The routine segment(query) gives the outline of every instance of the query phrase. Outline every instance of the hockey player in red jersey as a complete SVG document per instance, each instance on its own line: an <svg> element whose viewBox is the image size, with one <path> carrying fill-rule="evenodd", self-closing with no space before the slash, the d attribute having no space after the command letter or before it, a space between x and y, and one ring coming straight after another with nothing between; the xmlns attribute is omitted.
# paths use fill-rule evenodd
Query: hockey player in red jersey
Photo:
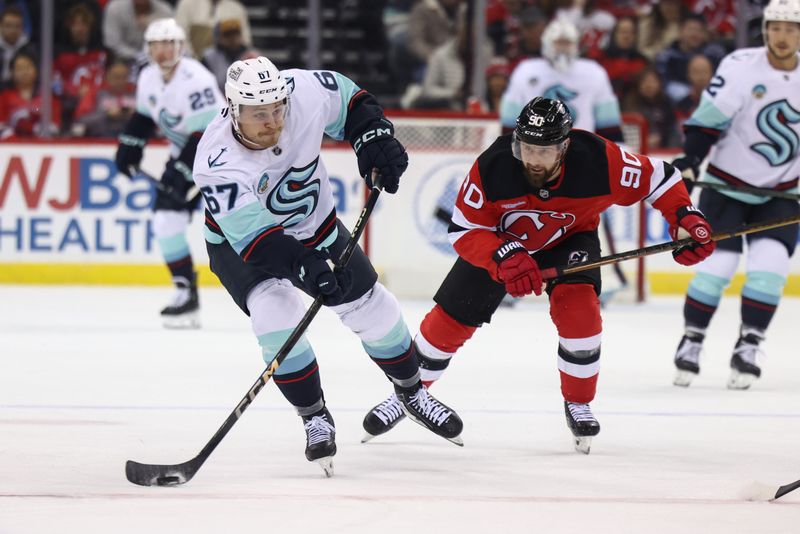
<svg viewBox="0 0 800 534"><path fill-rule="evenodd" d="M562 102L537 96L520 113L513 133L499 137L474 163L459 192L448 231L450 240L459 256L434 297L435 305L425 318L415 339L424 383L429 385L441 376L455 353L493 314L506 293L516 297L547 292L550 302L550 315L559 335L558 362L566 418L579 451L588 453L591 439L601 428L588 406L595 396L598 375L602 326L598 296L601 289L600 268L543 280L540 269L595 260L601 256L598 229L600 214L612 205L631 205L644 199L667 218L673 239L691 236L696 242L673 252L676 261L684 265L695 265L713 252L716 244L710 239L711 229L702 213L693 206L677 169L661 160L627 152L617 144L584 130L572 130L572 117ZM394 395L373 408L364 418L365 441L394 427L404 416Z"/></svg>

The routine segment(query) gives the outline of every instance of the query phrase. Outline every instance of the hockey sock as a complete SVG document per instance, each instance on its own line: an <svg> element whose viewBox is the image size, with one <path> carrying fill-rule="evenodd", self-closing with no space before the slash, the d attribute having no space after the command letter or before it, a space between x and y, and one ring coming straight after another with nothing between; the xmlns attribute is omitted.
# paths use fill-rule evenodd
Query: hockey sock
<svg viewBox="0 0 800 534"><path fill-rule="evenodd" d="M184 278L192 283L194 274L193 261L191 255L186 256L173 262L167 264L173 278L173 279L180 278Z"/></svg>
<svg viewBox="0 0 800 534"><path fill-rule="evenodd" d="M437 304L425 317L420 326L420 332L414 340L417 345L420 370L423 383L428 387L442 375L449 364L452 357L475 332L478 327L465 325L456 320Z"/></svg>
<svg viewBox="0 0 800 534"><path fill-rule="evenodd" d="M686 325L691 325L699 330L706 330L719 304L724 288L729 284L729 279L704 272L698 272L689 285L684 306L684 317Z"/></svg>
<svg viewBox="0 0 800 534"><path fill-rule="evenodd" d="M293 372L277 374L274 375L274 381L286 399L294 406L312 406L322 397L322 391L317 361L314 360L303 368Z"/></svg>
<svg viewBox="0 0 800 534"><path fill-rule="evenodd" d="M742 324L751 326L761 330L766 330L773 317L780 299L786 279L776 273L760 271L761 272L748 272L746 280L742 290L741 307Z"/></svg>
<svg viewBox="0 0 800 534"><path fill-rule="evenodd" d="M589 403L595 396L599 367L600 348L602 332L602 324L599 301L592 285L588 284L558 284L550 294L550 314L559 334L558 361L562 394L565 400L575 403Z"/></svg>

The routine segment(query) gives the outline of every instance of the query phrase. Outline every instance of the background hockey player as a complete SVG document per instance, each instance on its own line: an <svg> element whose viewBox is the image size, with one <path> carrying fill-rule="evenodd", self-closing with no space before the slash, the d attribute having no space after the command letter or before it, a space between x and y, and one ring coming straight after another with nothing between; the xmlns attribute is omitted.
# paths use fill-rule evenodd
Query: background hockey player
<svg viewBox="0 0 800 534"><path fill-rule="evenodd" d="M372 187L372 169L380 175L379 184L387 193L395 193L409 161L405 149L393 134L393 128L374 97L337 72L292 69L280 72L266 57L234 62L228 70L225 92L229 107L210 124L199 145L193 173L206 201L206 237L211 267L238 306L249 315L266 363L271 361L306 311L296 286L312 297L320 297L360 339L368 355L390 378L404 414L437 434L460 444L461 419L449 408L428 394L421 381L415 349L396 298L377 282L377 273L360 247L344 269L331 270L329 260L336 261L349 240L349 233L338 219L328 174L319 153L323 134L349 141L356 152L359 170ZM306 456L309 461L319 461L329 476L332 472L332 456L336 453L334 421L325 404L315 354L305 336L299 340L275 373L274 381L303 420L307 436Z"/></svg>
<svg viewBox="0 0 800 534"><path fill-rule="evenodd" d="M186 233L192 212L199 202L199 195L193 199L186 198L193 184L192 166L198 141L204 129L224 106L224 100L213 75L199 61L183 56L185 44L185 32L173 19L160 19L151 23L145 31L144 37L150 62L141 72L137 83L136 110L119 139L116 162L119 171L135 179L143 154L143 148L157 127L170 142L170 158L161 177L161 186L157 188L154 206L153 230L177 291L172 302L160 312L166 327L199 327L197 281Z"/></svg>
<svg viewBox="0 0 800 534"><path fill-rule="evenodd" d="M571 114L576 128L590 131L616 142L622 142L621 117L619 103L605 69L594 60L579 57L580 34L574 23L563 17L557 17L547 25L542 35L542 58L533 58L521 62L512 73L507 90L502 97L500 115L504 133L510 132L515 126L517 118L523 107L533 98L537 96L559 100L565 103ZM618 289L628 284L623 271L617 266L610 266L603 269L607 274L613 272L619 281L620 286L612 287L608 286L601 298L604 302ZM610 223L604 216L602 222L604 231L602 236L604 248L615 249Z"/></svg>
<svg viewBox="0 0 800 534"><path fill-rule="evenodd" d="M796 191L800 172L798 149L800 142L800 72L798 68L798 51L800 47L800 0L773 0L764 10L762 27L766 46L735 51L724 59L703 95L699 106L685 125L684 155L673 163L691 177L696 176L701 163L710 152L704 181L785 191ZM760 376L759 345L776 310L789 272L789 263L798 241L798 224L749 235L747 241L746 279L742 292L740 330L730 361L731 373L727 387L734 389L746 389ZM714 255L700 266L688 289L684 308L685 330L674 358L677 372L674 384L687 387L699 372L699 359L706 330L719 304L723 291L735 273L743 250L743 241L740 237L722 241ZM794 200L707 189L700 194L699 206L715 227L725 228L798 214L798 202Z"/></svg>
<svg viewBox="0 0 800 534"><path fill-rule="evenodd" d="M519 116L513 134L501 136L478 157L460 189L449 230L450 239L459 256L434 297L436 304L424 319L415 339L425 382L429 384L441 376L455 353L483 323L488 323L506 293L516 297L542 293L543 283L540 267L564 266L594 260L601 256L597 231L600 213L614 204L629 205L646 199L668 220L673 238L691 236L697 243L674 251L675 260L687 266L700 261L714 250L710 227L701 213L692 206L678 169L657 159L627 152L618 145L584 130L572 130L572 117L563 102L537 97L526 105ZM591 437L601 429L590 409L598 376L602 327L598 295L602 286L599 268L548 280L545 289L550 299L550 313L559 335L558 362L566 419L576 439L577 450L588 453ZM397 401L392 396L369 412L363 421L368 438L386 432L403 418L396 408Z"/></svg>

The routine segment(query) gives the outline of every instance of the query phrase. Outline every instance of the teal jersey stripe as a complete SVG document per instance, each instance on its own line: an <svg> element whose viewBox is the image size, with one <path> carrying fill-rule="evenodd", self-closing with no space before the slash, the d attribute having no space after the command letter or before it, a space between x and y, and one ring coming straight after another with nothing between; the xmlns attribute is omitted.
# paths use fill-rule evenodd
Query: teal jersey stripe
<svg viewBox="0 0 800 534"><path fill-rule="evenodd" d="M509 128L514 128L516 124L516 120L523 108L525 104L503 99L501 102L500 118L502 126Z"/></svg>
<svg viewBox="0 0 800 534"><path fill-rule="evenodd" d="M210 123L216 116L219 110L214 109L210 109L200 113L191 116L185 121L184 131L191 133L196 132L203 132Z"/></svg>
<svg viewBox="0 0 800 534"><path fill-rule="evenodd" d="M721 111L708 99L704 95L698 107L691 116L685 123L686 126L695 126L715 129L718 130L725 130L730 126L732 119L728 117Z"/></svg>
<svg viewBox="0 0 800 534"><path fill-rule="evenodd" d="M223 216L216 217L217 222L234 250L239 254L257 236L267 229L279 225L279 221L256 201L239 208L235 211Z"/></svg>
<svg viewBox="0 0 800 534"><path fill-rule="evenodd" d="M338 73L334 73L339 89L339 95L341 103L339 114L336 120L325 127L325 133L333 139L340 140L344 140L344 129L348 111L348 105L353 95L360 91L360 87L347 77Z"/></svg>
<svg viewBox="0 0 800 534"><path fill-rule="evenodd" d="M309 365L315 358L314 353L306 337L302 336L288 353L285 359L279 367L277 374L287 374L298 371ZM294 329L288 329L264 334L257 337L265 363L269 364L291 334Z"/></svg>
<svg viewBox="0 0 800 534"><path fill-rule="evenodd" d="M617 102L614 100L600 103L594 106L593 110L596 129L620 126L621 122L621 116L619 106Z"/></svg>

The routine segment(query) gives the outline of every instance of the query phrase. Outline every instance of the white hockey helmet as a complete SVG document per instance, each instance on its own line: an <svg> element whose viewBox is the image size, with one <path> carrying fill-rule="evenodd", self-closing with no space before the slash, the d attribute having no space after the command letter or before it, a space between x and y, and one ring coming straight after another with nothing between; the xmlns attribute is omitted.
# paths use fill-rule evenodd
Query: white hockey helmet
<svg viewBox="0 0 800 534"><path fill-rule="evenodd" d="M574 23L563 17L557 17L546 26L542 34L541 40L542 44L542 54L553 66L557 70L561 72L567 71L578 56L578 46L580 35L578 30ZM570 42L569 48L564 51L561 47L557 47L555 43L560 40Z"/></svg>
<svg viewBox="0 0 800 534"><path fill-rule="evenodd" d="M240 106L247 105L262 105L280 102L286 102L287 106L289 93L286 81L278 68L266 57L260 56L256 58L236 61L227 69L225 88L225 94L231 113L235 130L239 132L238 122L240 113Z"/></svg>
<svg viewBox="0 0 800 534"><path fill-rule="evenodd" d="M159 63L159 67L163 70L169 70L177 64L183 54L185 47L186 36L182 27L178 24L174 18L163 18L151 22L146 29L144 35L144 40L146 44L148 57L152 63L156 63L150 51L150 44L154 42L172 41L176 43L174 57L163 63Z"/></svg>

